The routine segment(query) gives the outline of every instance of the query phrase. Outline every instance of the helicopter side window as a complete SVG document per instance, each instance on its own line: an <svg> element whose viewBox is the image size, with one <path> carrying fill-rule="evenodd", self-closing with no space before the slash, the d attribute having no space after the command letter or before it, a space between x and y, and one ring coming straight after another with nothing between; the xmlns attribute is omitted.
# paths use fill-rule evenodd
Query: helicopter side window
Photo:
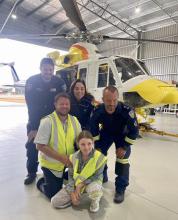
<svg viewBox="0 0 178 220"><path fill-rule="evenodd" d="M70 87L73 81L75 81L77 78L77 72L78 66L73 66L63 69L57 71L56 74L58 76L63 79L65 83L67 88L67 93L70 89Z"/></svg>
<svg viewBox="0 0 178 220"><path fill-rule="evenodd" d="M87 68L83 68L79 70L79 79L84 80L86 83L86 80Z"/></svg>
<svg viewBox="0 0 178 220"><path fill-rule="evenodd" d="M116 85L116 81L114 77L114 75L111 68L109 68L109 85L115 86Z"/></svg>
<svg viewBox="0 0 178 220"><path fill-rule="evenodd" d="M98 77L98 82L97 87L99 88L108 86L107 85L108 71L108 64L106 63L107 64L102 64L99 66Z"/></svg>

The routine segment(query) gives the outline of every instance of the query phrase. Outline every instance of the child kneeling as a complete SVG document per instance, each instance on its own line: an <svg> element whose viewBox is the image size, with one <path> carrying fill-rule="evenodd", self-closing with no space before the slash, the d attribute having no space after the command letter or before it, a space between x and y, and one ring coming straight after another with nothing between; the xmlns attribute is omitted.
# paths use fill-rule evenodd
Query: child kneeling
<svg viewBox="0 0 178 220"><path fill-rule="evenodd" d="M79 150L70 156L70 160L73 166L68 170L68 183L65 188L59 191L51 200L52 205L56 208L64 208L70 206L71 204L75 205L79 205L80 201L81 194L85 191L88 195L91 200L90 211L93 212L97 212L99 209L99 203L101 198L103 194L102 189L103 176L103 172L106 162L106 157L100 152L94 149L94 140L90 132L83 130L79 135L77 141L78 147L79 145Z"/></svg>

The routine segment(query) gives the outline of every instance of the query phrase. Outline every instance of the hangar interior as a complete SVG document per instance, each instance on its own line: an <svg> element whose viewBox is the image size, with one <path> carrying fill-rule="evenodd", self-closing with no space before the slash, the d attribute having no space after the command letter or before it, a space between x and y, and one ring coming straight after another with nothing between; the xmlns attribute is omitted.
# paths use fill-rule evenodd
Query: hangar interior
<svg viewBox="0 0 178 220"><path fill-rule="evenodd" d="M132 149L131 164L130 184L126 193L126 198L123 204L118 205L113 203L114 188L114 161L112 160L115 149L113 145L109 153L109 182L104 185L104 196L101 202L101 210L96 214L91 214L88 209L87 200L78 208L70 208L62 210L56 210L51 207L49 203L36 189L35 184L27 187L23 186L23 179L26 174L25 165L25 151L27 112L26 107L22 104L14 104L2 103L0 109L0 117L1 121L0 130L0 138L1 142L0 149L0 193L1 197L0 206L0 219L7 220L12 219L25 220L56 219L62 219L66 218L75 219L81 218L90 219L135 219L178 220L178 191L177 187L178 183L178 176L177 172L178 162L178 139L173 137L161 136L153 134L144 134L142 138L137 140ZM77 4L81 13L82 18L88 31L93 34L99 35L106 35L111 37L132 38L139 38L140 41L124 40L117 40L97 42L97 47L103 56L118 55L129 56L143 60L146 64L152 76L163 81L173 82L178 82L178 45L174 44L147 42L141 42L142 39L152 39L161 40L178 41L178 0L128 0L124 1L120 0L76 0ZM28 34L36 36L46 34L71 34L78 31L77 27L73 24L67 16L59 0L0 0L0 38L8 38L53 48L67 50L77 40L68 40L61 38L57 39L52 37L33 39L26 39L22 37ZM171 133L178 133L177 119L175 116L175 112L169 112L173 114L156 114L153 126L160 130L164 130ZM17 15L16 19L11 18L13 14ZM42 174L39 168L39 176Z"/></svg>

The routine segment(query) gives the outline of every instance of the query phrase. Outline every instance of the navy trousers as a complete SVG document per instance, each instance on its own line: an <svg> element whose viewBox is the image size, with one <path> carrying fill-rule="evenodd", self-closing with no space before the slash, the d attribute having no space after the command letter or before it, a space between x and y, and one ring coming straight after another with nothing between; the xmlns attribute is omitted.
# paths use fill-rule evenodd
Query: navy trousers
<svg viewBox="0 0 178 220"><path fill-rule="evenodd" d="M36 146L33 142L33 139L31 142L27 142L25 146L26 146L26 154L27 158L26 167L29 175L33 175L36 176L36 174L38 167L38 152L36 148Z"/></svg>
<svg viewBox="0 0 178 220"><path fill-rule="evenodd" d="M40 168L42 169L44 176L44 178L40 179L37 183L38 186L37 186L40 190L43 193L50 199L59 191L62 189L63 181L63 177L61 178L56 177L50 170L44 167ZM40 183L40 184L38 183L39 181Z"/></svg>
<svg viewBox="0 0 178 220"><path fill-rule="evenodd" d="M129 184L129 170L130 164L128 163L124 163L124 164L117 161L116 160L115 167L115 172L116 176L115 181L115 186L116 192L124 192L126 188ZM114 143L116 148L122 147L118 136L112 136L107 134L109 133L101 132L100 135L100 140L98 141L96 141L95 145L96 149L98 149L105 155L107 155L107 153L112 144ZM128 159L130 155L131 151L130 145L126 151L126 153L123 159ZM106 175L107 171L107 165L106 165L104 170L103 175Z"/></svg>

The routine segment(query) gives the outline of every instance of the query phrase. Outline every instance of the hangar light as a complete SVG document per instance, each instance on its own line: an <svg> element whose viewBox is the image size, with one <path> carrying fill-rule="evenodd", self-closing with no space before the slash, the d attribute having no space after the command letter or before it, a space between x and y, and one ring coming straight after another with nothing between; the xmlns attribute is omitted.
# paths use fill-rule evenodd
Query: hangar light
<svg viewBox="0 0 178 220"><path fill-rule="evenodd" d="M17 19L17 15L16 14L13 14L11 15L12 19L15 19L13 20Z"/></svg>
<svg viewBox="0 0 178 220"><path fill-rule="evenodd" d="M139 13L140 11L140 7L136 7L135 10L136 13Z"/></svg>

